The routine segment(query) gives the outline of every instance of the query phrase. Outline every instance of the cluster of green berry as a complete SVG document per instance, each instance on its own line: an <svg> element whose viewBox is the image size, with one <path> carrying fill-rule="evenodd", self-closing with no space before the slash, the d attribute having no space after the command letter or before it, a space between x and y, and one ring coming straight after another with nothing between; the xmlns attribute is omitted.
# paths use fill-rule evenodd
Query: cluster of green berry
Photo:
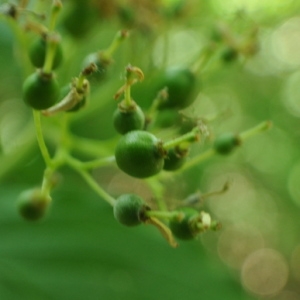
<svg viewBox="0 0 300 300"><path fill-rule="evenodd" d="M28 220L38 220L45 215L51 202L50 192L55 185L55 171L63 165L68 165L78 172L89 185L106 201L113 206L114 215L117 221L126 226L134 226L142 223L155 225L172 246L178 246L173 236L185 240L193 239L206 230L215 230L220 228L220 223L211 219L209 214L196 208L194 203L186 201L173 210L161 205L158 210L154 209L144 199L134 194L123 194L116 199L108 194L94 179L88 171L106 164L115 162L119 169L132 177L143 179L155 176L156 184L161 185L160 174L174 172L179 173L216 154L228 155L247 138L270 127L270 122L264 122L253 128L240 134L226 133L216 138L209 149L193 157L188 157L193 143L203 140L203 123L198 119L192 121L189 130L171 140L163 141L151 130L159 127L159 116L167 112L176 112L187 107L194 101L197 91L198 73L215 51L210 46L203 50L199 60L191 67L170 67L161 71L153 81L151 88L156 94L147 112L131 97L131 87L138 82L144 80L144 74L140 68L130 65L125 67L125 84L121 86L114 96L117 101L124 93L124 97L119 103L112 117L114 127L121 136L116 144L113 157L102 158L87 162L80 161L71 154L70 144L71 134L68 126L63 125L63 135L68 137L67 142L59 144L55 155L51 158L44 140L40 119L42 115L48 117L61 113L66 116L68 112L77 112L87 106L91 86L88 77L92 76L98 80L102 79L103 72L111 65L113 54L123 40L128 37L128 31L124 30L119 31L108 48L88 55L84 61L82 69L78 77L72 79L69 85L60 88L54 70L61 65L63 58L63 49L60 35L55 31L57 17L62 7L61 1L53 0L48 28L32 22L27 26L39 36L29 48L29 58L36 71L25 79L23 86L23 99L27 105L33 109L38 143L46 164L43 181L41 188L29 190L21 194L18 202L21 215ZM163 195L157 195L160 201Z"/></svg>

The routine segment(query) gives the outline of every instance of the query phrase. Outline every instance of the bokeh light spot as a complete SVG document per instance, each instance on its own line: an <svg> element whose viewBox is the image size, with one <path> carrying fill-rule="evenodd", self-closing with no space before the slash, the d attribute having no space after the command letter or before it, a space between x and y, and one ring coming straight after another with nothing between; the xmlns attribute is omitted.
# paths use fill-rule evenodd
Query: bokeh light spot
<svg viewBox="0 0 300 300"><path fill-rule="evenodd" d="M233 268L239 269L242 265L247 256L251 253L263 247L264 241L262 236L259 231L249 225L241 224L231 227L224 230L221 234L218 245L218 251L221 258L226 264Z"/></svg>
<svg viewBox="0 0 300 300"><path fill-rule="evenodd" d="M273 295L279 293L283 289L287 282L289 273L288 266L284 258L278 251L271 249L261 249L249 255L242 267L242 282L245 288L255 294L262 296L266 296Z"/></svg>
<svg viewBox="0 0 300 300"><path fill-rule="evenodd" d="M300 82L300 73L299 71L294 73L287 79L283 92L282 99L283 104L286 108L289 113L297 117L300 117L300 88L299 90Z"/></svg>
<svg viewBox="0 0 300 300"><path fill-rule="evenodd" d="M300 162L298 163L296 163L289 173L288 180L288 189L291 196L293 200L296 204L300 206L300 166Z"/></svg>
<svg viewBox="0 0 300 300"><path fill-rule="evenodd" d="M292 253L291 258L291 262L290 260L291 265L291 269L294 277L300 284L300 243L294 250Z"/></svg>
<svg viewBox="0 0 300 300"><path fill-rule="evenodd" d="M274 32L272 38L274 54L277 59L283 63L288 67L295 68L300 65L300 54L299 50L300 46L300 18L291 18L282 25L276 30Z"/></svg>

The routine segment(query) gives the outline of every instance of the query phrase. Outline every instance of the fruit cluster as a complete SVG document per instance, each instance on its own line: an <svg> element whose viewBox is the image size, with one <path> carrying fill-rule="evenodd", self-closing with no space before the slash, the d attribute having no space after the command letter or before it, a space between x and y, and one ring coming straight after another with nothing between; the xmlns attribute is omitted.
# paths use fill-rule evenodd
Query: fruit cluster
<svg viewBox="0 0 300 300"><path fill-rule="evenodd" d="M128 38L129 30L118 30L109 47L86 55L79 76L68 80L70 84L60 87L55 73L56 69L64 66L64 41L56 28L58 23L62 31L76 39L82 37L91 25L94 14L90 14L92 4L88 1L71 1L64 14L61 1L53 0L47 26L31 21L26 23L26 27L36 35L28 49L28 56L35 71L24 80L23 89L23 100L33 111L38 143L46 165L41 188L32 189L21 194L18 202L20 214L27 220L37 220L44 217L52 200L50 193L55 184L55 173L62 165L68 165L81 175L91 188L113 207L113 213L116 220L127 227L142 224L153 224L173 247L178 246L173 236L179 239L186 240L193 239L206 230L215 230L220 228L220 223L213 220L207 212L197 209L199 201L184 201L174 209L168 208L161 193L153 192L159 203L154 205L134 194L123 194L115 199L98 184L88 171L113 163L123 172L132 177L141 179L154 178L156 186L163 186L161 177L180 173L215 155L229 155L249 137L270 127L270 122L264 122L255 127L241 133L226 133L215 138L205 151L190 157L190 151L194 144L204 140L208 124L201 118L189 119L189 128L181 134L177 134L183 128L185 116L177 113L192 104L199 90L199 78L202 70L216 53L215 41L200 53L200 58L189 66L174 66L163 68L151 78L149 94L154 96L148 108L138 99L132 99L131 88L145 79L144 73L139 67L128 64L125 68L125 82L114 95L115 100L121 99L112 115L112 123L119 136L112 157L103 157L85 162L78 159L72 154L75 142L67 122L73 115L88 107L88 100L92 89L97 89L113 61L113 55L122 42ZM46 145L41 125L41 117L50 117L65 115L58 120L62 123L62 135L64 139L57 146L56 154L51 158ZM175 129L173 139L163 140L158 133L165 127L161 123L162 116L169 113L172 117L170 129ZM129 11L114 7L124 23L134 25L138 20L130 20ZM18 22L23 7L11 5L8 16ZM179 5L168 9L169 15L176 17L183 7ZM218 31L218 43L229 34L223 28ZM226 53L221 58L226 61L236 59L235 53ZM61 9L63 14L63 21L57 22ZM76 16L82 20L78 30L78 23ZM240 51L238 55L245 55L245 51ZM239 51L236 46L233 51ZM89 144L85 141L87 148Z"/></svg>

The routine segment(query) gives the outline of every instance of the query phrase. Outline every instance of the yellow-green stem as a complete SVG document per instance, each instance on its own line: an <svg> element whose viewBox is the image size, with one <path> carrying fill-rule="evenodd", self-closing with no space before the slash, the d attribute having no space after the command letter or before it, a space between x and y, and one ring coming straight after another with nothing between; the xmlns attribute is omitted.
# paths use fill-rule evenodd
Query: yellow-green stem
<svg viewBox="0 0 300 300"><path fill-rule="evenodd" d="M174 212L164 211L158 211L150 210L145 212L148 217L153 217L165 219L170 220L168 219L177 218L181 219L180 218L182 214L181 212L173 211Z"/></svg>
<svg viewBox="0 0 300 300"><path fill-rule="evenodd" d="M115 156L111 156L107 157L94 160L87 162L82 162L82 169L88 170L91 169L95 169L109 164L115 162Z"/></svg>
<svg viewBox="0 0 300 300"><path fill-rule="evenodd" d="M78 91L83 90L84 80L85 82L86 76L82 73L81 72L76 83L76 90Z"/></svg>
<svg viewBox="0 0 300 300"><path fill-rule="evenodd" d="M183 143L191 143L199 140L199 130L200 129L196 128L195 129L181 136L170 141L166 142L163 143L163 148L166 150L173 148Z"/></svg>
<svg viewBox="0 0 300 300"><path fill-rule="evenodd" d="M111 58L113 54L118 48L123 40L127 37L127 32L125 31L119 31L114 38L112 42L109 47L105 50L101 52L101 55L105 57L107 59L111 59Z"/></svg>
<svg viewBox="0 0 300 300"><path fill-rule="evenodd" d="M147 179L147 182L154 194L154 200L155 200L159 210L163 211L167 211L167 207L164 201L163 200L164 187L158 179L159 178L152 177L151 179L151 177Z"/></svg>
<svg viewBox="0 0 300 300"><path fill-rule="evenodd" d="M102 198L108 203L112 206L114 206L116 200L101 188L99 185L90 174L81 168L81 162L79 162L75 159L69 156L68 158L67 156L67 161L68 165L81 175L88 185Z"/></svg>
<svg viewBox="0 0 300 300"><path fill-rule="evenodd" d="M52 70L53 62L55 54L58 41L57 37L49 36L47 39L46 43L47 43L46 51L46 55L45 60L43 67L43 73L46 74L51 74Z"/></svg>
<svg viewBox="0 0 300 300"><path fill-rule="evenodd" d="M272 122L270 121L264 121L256 126L239 134L240 139L243 141L259 133L267 130L271 128L272 124Z"/></svg>
<svg viewBox="0 0 300 300"><path fill-rule="evenodd" d="M50 195L51 187L52 189L53 185L52 177L55 170L54 168L47 167L44 172L44 175L42 185L42 194L47 197L48 196Z"/></svg>
<svg viewBox="0 0 300 300"><path fill-rule="evenodd" d="M44 139L42 131L41 123L40 112L36 110L33 110L34 124L35 124L36 134L37 139L40 150L45 162L48 167L52 167L52 161L50 156L46 145Z"/></svg>
<svg viewBox="0 0 300 300"><path fill-rule="evenodd" d="M163 223L154 217L149 217L145 222L146 224L150 224L155 226L160 232L164 238L168 241L169 245L173 247L174 248L178 247L178 245L174 238L170 229Z"/></svg>
<svg viewBox="0 0 300 300"><path fill-rule="evenodd" d="M50 19L49 30L50 32L54 30L56 25L57 17L62 7L62 4L60 0L53 0L53 2L51 12Z"/></svg>
<svg viewBox="0 0 300 300"><path fill-rule="evenodd" d="M151 105L148 111L147 115L148 119L153 121L153 118L157 112L158 109L161 103L162 103L168 99L168 88L166 87L159 91L155 99L153 100Z"/></svg>
<svg viewBox="0 0 300 300"><path fill-rule="evenodd" d="M215 150L212 148L211 148L200 154L192 158L184 164L182 168L178 169L179 170L174 172L181 172L193 167L202 162L209 159L214 155L216 154Z"/></svg>
<svg viewBox="0 0 300 300"><path fill-rule="evenodd" d="M125 102L127 107L131 107L132 103L131 94L131 88L130 84L126 84L125 91Z"/></svg>

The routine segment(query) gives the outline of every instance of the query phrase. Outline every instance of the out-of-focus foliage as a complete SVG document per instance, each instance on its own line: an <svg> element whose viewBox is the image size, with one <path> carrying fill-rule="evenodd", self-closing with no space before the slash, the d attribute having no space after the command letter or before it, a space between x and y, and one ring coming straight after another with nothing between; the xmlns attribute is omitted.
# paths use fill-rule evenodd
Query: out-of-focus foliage
<svg viewBox="0 0 300 300"><path fill-rule="evenodd" d="M62 87L80 72L83 60L88 54L107 47L118 29L131 29L130 36L115 53L114 62L101 83L91 82L90 106L72 116L72 131L79 136L104 141L103 155L112 154L118 136L113 129L112 116L116 106L112 96L123 83L123 69L129 63L138 66L145 72L145 81L132 88L133 99L144 109L148 108L153 96L151 86L156 73L164 66L187 65L197 58L201 50L211 43L218 43L218 48L200 76L194 103L182 112L189 117L210 119L208 145L212 143L215 136L227 131L238 133L264 120L272 120L273 130L249 139L230 156L214 157L180 175L165 178L165 200L171 206L199 190L203 193L221 189L225 181L231 182L227 193L205 199L204 208L223 224L219 232L208 232L193 242L181 242L179 248L171 249L154 228L145 226L129 229L118 224L113 217L113 210L68 168L60 170L59 186L52 193L54 201L47 219L37 223L27 223L17 215L16 199L23 190L40 185L44 168L44 164L36 142L31 110L23 104L21 90L23 79L33 71L27 56L28 45L35 35L30 32L21 36L19 29L23 26L2 13L0 17L0 175L1 179L0 226L1 235L0 252L0 299L162 299L256 299L295 300L300 298L300 149L300 43L300 1L213 0L161 1L70 1L63 1L64 7L58 23L65 55L63 65L56 73ZM148 183L125 175L112 165L92 172L99 184L115 197L123 193L137 193L151 201L153 195ZM52 2L48 1L29 1L27 8L39 13L47 13ZM69 19L73 4L81 5L78 16L87 14L88 19ZM60 117L43 120L44 128L56 128ZM56 130L48 130L46 137L52 154ZM167 130L155 132L163 138L173 138ZM202 151L206 146L202 144L193 148L191 155ZM219 42L218 34L225 31L229 38ZM90 147L90 153L101 152ZM1 9L8 1L1 1Z"/></svg>

